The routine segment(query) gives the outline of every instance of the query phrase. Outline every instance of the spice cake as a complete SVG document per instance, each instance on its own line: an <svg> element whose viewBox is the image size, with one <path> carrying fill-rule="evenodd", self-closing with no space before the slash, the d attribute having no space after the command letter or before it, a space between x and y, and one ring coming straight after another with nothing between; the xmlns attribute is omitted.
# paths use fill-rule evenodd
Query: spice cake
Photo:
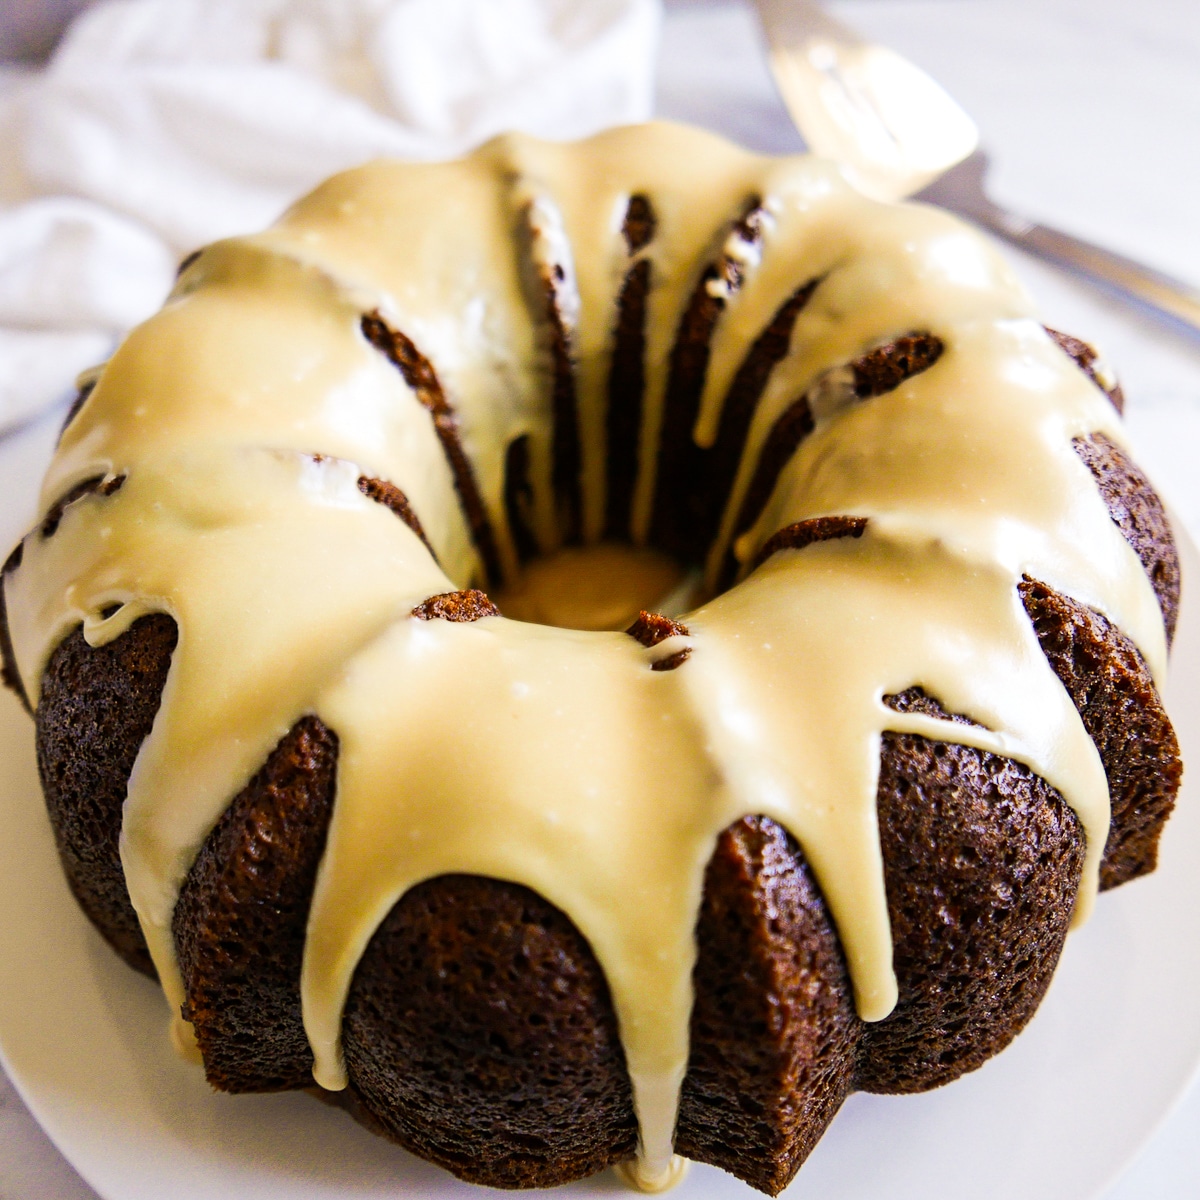
<svg viewBox="0 0 1200 1200"><path fill-rule="evenodd" d="M509 135L452 164L375 163L330 179L263 234L218 242L186 261L170 299L85 382L43 486L42 519L4 565L0 615L5 677L33 712L46 801L68 881L88 917L131 966L158 977L213 1086L228 1092L342 1088L372 1127L465 1179L498 1187L552 1186L614 1165L652 1191L677 1179L683 1157L715 1164L771 1195L785 1187L851 1090L914 1092L950 1081L1004 1047L1038 1007L1072 922L1087 916L1096 892L1150 871L1182 770L1159 692L1180 595L1178 562L1162 504L1124 449L1119 390L1089 345L1043 327L1003 263L980 238L944 212L865 200L819 160L758 158L700 131L654 123L563 146ZM552 626L504 615L507 597L536 573L556 615Z"/></svg>

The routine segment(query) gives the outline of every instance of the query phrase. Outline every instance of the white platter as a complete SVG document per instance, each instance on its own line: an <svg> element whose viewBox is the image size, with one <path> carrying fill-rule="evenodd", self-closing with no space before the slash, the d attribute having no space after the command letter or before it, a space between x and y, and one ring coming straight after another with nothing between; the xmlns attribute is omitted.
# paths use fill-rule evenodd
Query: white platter
<svg viewBox="0 0 1200 1200"><path fill-rule="evenodd" d="M0 706L0 1059L30 1109L65 1156L105 1200L304 1200L412 1196L443 1200L484 1194L363 1131L341 1112L301 1094L231 1097L210 1092L199 1070L178 1060L167 1045L167 1009L157 989L117 960L75 907L59 870L36 776L31 722L7 692ZM786 1194L796 1200L932 1200L1092 1200L1132 1157L1185 1090L1200 1057L1200 783L1189 777L1164 837L1158 873L1100 898L1093 920L1070 939L1055 981L1037 1017L1013 1046L978 1072L943 1090L916 1097L853 1096ZM1184 606L1166 695L1187 762L1200 762L1200 555L1184 543ZM674 1196L681 1200L749 1197L750 1189L715 1169L695 1167ZM565 1189L571 1197L612 1196L621 1186L609 1173Z"/></svg>

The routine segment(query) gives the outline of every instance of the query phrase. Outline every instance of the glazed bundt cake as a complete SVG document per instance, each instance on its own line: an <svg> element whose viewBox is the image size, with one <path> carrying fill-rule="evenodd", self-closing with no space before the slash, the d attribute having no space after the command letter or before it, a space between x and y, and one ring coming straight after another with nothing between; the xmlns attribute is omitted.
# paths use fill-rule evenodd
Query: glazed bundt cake
<svg viewBox="0 0 1200 1200"><path fill-rule="evenodd" d="M131 965L157 977L216 1089L342 1088L365 1122L462 1178L499 1187L552 1186L616 1164L640 1187L664 1187L685 1158L716 1164L768 1194L785 1187L851 1090L910 1093L948 1082L1003 1048L1037 1009L1068 933L1103 889L1151 871L1182 768L1159 693L1179 597L1179 568L1163 505L1124 449L1120 391L1090 346L1041 326L1005 265L978 236L939 210L867 201L818 160L759 158L696 130L662 124L612 131L573 146L507 136L452 164L375 163L330 179L263 234L215 243L185 262L169 301L86 380L44 484L42 517L2 573L4 676L33 712L45 798L69 885L96 927Z"/></svg>

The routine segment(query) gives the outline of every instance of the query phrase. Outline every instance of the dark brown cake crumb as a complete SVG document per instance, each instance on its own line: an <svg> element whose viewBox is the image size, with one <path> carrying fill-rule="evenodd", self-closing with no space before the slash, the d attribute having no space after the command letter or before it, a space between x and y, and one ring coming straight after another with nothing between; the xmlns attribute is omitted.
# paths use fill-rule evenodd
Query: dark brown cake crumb
<svg viewBox="0 0 1200 1200"><path fill-rule="evenodd" d="M402 1145L464 1179L494 1187L547 1187L584 1177L633 1155L638 1135L623 1052L605 978L587 942L560 911L531 890L505 881L450 874L412 888L393 908L373 936L355 972L342 1024L346 1062L356 1092L376 1120Z"/></svg>
<svg viewBox="0 0 1200 1200"><path fill-rule="evenodd" d="M510 534L520 562L527 562L539 553L539 545L534 532L534 499L530 473L529 434L521 434L508 445L505 458L504 501Z"/></svg>
<svg viewBox="0 0 1200 1200"><path fill-rule="evenodd" d="M110 478L100 475L82 481L74 486L52 504L40 524L40 534L43 539L48 539L55 534L68 506L85 496L91 494L110 496L119 490L125 481L125 475L120 475Z"/></svg>
<svg viewBox="0 0 1200 1200"><path fill-rule="evenodd" d="M564 314L567 306L567 271L561 262L538 262L528 247L539 237L537 209L532 204L525 209L522 236L527 248L521 262L528 268L526 283L529 305L551 366L551 481L554 492L561 542L567 545L579 544L582 527L582 498L581 485L582 451L579 433L574 361L571 334Z"/></svg>
<svg viewBox="0 0 1200 1200"><path fill-rule="evenodd" d="M756 568L777 552L786 549L802 549L815 542L849 537L854 538L861 537L868 523L866 518L846 516L826 516L801 521L780 529L765 542L755 559L753 564Z"/></svg>
<svg viewBox="0 0 1200 1200"><path fill-rule="evenodd" d="M636 1146L636 1124L607 984L586 943L565 916L534 893L511 883L466 876L446 876L418 886L399 901L374 936L356 973L346 1009L345 1051L356 1093L373 1117L397 1141L462 1178L496 1187L554 1186L631 1157ZM787 1185L848 1093L861 1029L835 932L799 848L772 820L749 816L723 832L708 869L698 927L690 1058L677 1130L678 1152L726 1168L770 1195Z"/></svg>
<svg viewBox="0 0 1200 1200"><path fill-rule="evenodd" d="M311 1086L313 1061L301 1014L300 979L308 914L334 802L337 738L314 716L303 717L274 749L262 768L231 804L206 839L180 891L172 925L186 996L181 1015L193 1025L209 1084L226 1092L265 1092Z"/></svg>
<svg viewBox="0 0 1200 1200"><path fill-rule="evenodd" d="M520 437L512 439L504 455L504 511L509 523L509 535L517 553L517 559L524 563L537 556L540 549L534 530L533 500L533 485L529 478L529 433L522 433Z"/></svg>
<svg viewBox="0 0 1200 1200"><path fill-rule="evenodd" d="M361 328L366 340L397 368L422 405L430 412L435 429L451 471L462 508L489 581L501 580L502 572L494 534L475 476L473 467L463 448L456 415L446 396L434 368L405 334L390 327L377 310L361 317Z"/></svg>
<svg viewBox="0 0 1200 1200"><path fill-rule="evenodd" d="M1073 440L1073 448L1091 472L1113 520L1141 561L1155 591L1162 612L1169 646L1173 638L1177 621L1180 590L1180 567L1172 529L1161 500L1143 472L1119 447L1103 434L1096 433Z"/></svg>
<svg viewBox="0 0 1200 1200"><path fill-rule="evenodd" d="M686 561L690 539L685 501L691 484L703 468L702 453L692 438L710 359L712 336L729 297L735 295L744 284L745 268L739 257L722 251L701 273L682 317L670 354L661 428L658 440L658 463L651 523L651 544ZM760 197L749 198L740 216L731 224L722 242L734 238L751 248L761 243L766 217Z"/></svg>
<svg viewBox="0 0 1200 1200"><path fill-rule="evenodd" d="M412 616L422 620L444 619L453 622L472 622L486 617L500 615L499 610L485 593L476 589L468 589L440 594L430 597L412 610Z"/></svg>
<svg viewBox="0 0 1200 1200"><path fill-rule="evenodd" d="M738 572L739 564L733 550L733 543L755 523L768 501L780 474L805 438L814 430L815 424L808 399L802 396L791 404L773 425L760 451L756 467L742 500L722 569L719 586L723 590L733 585Z"/></svg>
<svg viewBox="0 0 1200 1200"><path fill-rule="evenodd" d="M902 713L916 713L965 725L980 726L980 723L964 714L949 712L920 686L907 688L903 692L882 696L883 703L894 711Z"/></svg>
<svg viewBox="0 0 1200 1200"><path fill-rule="evenodd" d="M673 670L681 666L691 655L692 647L684 647L683 649L662 659L657 660L651 664L651 671L660 672Z"/></svg>
<svg viewBox="0 0 1200 1200"><path fill-rule="evenodd" d="M0 683L15 693L25 710L32 714L32 709L22 681L8 624L5 585L7 577L20 566L24 552L24 541L14 547L0 570Z"/></svg>
<svg viewBox="0 0 1200 1200"><path fill-rule="evenodd" d="M645 648L650 648L671 637L681 635L686 636L689 632L686 625L662 615L642 610L636 620L625 632Z"/></svg>
<svg viewBox="0 0 1200 1200"><path fill-rule="evenodd" d="M653 238L657 225L657 218L649 197L643 194L632 194L629 199L622 225L622 235L625 241L628 253L632 255L644 248Z"/></svg>
<svg viewBox="0 0 1200 1200"><path fill-rule="evenodd" d="M1127 636L1096 611L1028 577L1017 587L1044 654L1072 699L1098 751L1108 777L1112 815L1100 876L1101 889L1111 888L1155 869L1159 837L1173 806L1183 773L1176 736L1143 660Z"/></svg>
<svg viewBox="0 0 1200 1200"><path fill-rule="evenodd" d="M916 1092L939 1086L977 1067L1009 1043L1032 1016L1051 979L1067 933L1083 862L1085 841L1076 817L1056 791L1021 764L969 747L890 732L884 734L877 805L899 996L897 1006L884 1021L865 1024L856 1087L873 1092Z"/></svg>
<svg viewBox="0 0 1200 1200"><path fill-rule="evenodd" d="M37 755L43 791L67 881L85 913L126 962L145 974L155 974L139 923L127 894L118 845L128 777L141 744L153 725L177 639L176 623L164 613L138 618L126 632L106 645L90 648L78 627L55 648L44 673L37 715Z"/></svg>
<svg viewBox="0 0 1200 1200"><path fill-rule="evenodd" d="M927 332L914 332L898 338L867 353L852 363L855 395L861 399L877 397L896 389L906 380L929 369L938 361L944 350L944 345L940 338Z"/></svg>
<svg viewBox="0 0 1200 1200"><path fill-rule="evenodd" d="M698 957L694 971L695 1001L691 1019L689 1064L681 1095L675 1150L691 1159L716 1165L771 1196L790 1182L851 1090L862 1025L855 1012L852 991L836 932L799 845L773 820L759 816L745 818L722 832L705 874L704 894L696 931Z"/></svg>
<svg viewBox="0 0 1200 1200"><path fill-rule="evenodd" d="M639 442L641 433L645 380L645 323L652 268L649 258L639 258L626 271L617 300L616 327L607 383L605 532L611 539L629 538L631 506L640 461ZM630 197L622 229L628 253L633 256L651 242L657 227L657 218L649 198L641 194Z"/></svg>
<svg viewBox="0 0 1200 1200"><path fill-rule="evenodd" d="M608 449L606 459L607 492L605 533L612 538L629 538L631 509L640 459L639 451L645 383L645 323L652 268L650 259L640 259L628 270L618 297L616 333L608 380L606 438Z"/></svg>
<svg viewBox="0 0 1200 1200"><path fill-rule="evenodd" d="M692 558L701 559L716 533L742 458L751 423L773 368L786 355L796 320L815 292L820 280L815 278L797 288L779 308L764 331L751 346L736 373L723 402L717 435L711 448L703 453L703 465L689 482L692 494L689 505L689 515L693 521L690 554Z"/></svg>
<svg viewBox="0 0 1200 1200"><path fill-rule="evenodd" d="M193 251L186 255L179 263L176 274L177 279L181 277L200 257L203 252L202 248Z"/></svg>
<svg viewBox="0 0 1200 1200"><path fill-rule="evenodd" d="M59 432L58 438L60 442L67 429L74 420L94 390L96 384L94 380L80 387L69 408Z"/></svg>
<svg viewBox="0 0 1200 1200"><path fill-rule="evenodd" d="M657 613L652 613L642 610L637 618L625 632L645 647L650 648L673 636L689 636L689 631L686 625ZM684 648L662 659L655 661L651 666L651 670L656 671L674 670L683 664L691 655L691 647Z"/></svg>
<svg viewBox="0 0 1200 1200"><path fill-rule="evenodd" d="M1110 387L1101 381L1097 368L1099 354L1091 345L1080 339L1053 329L1047 326L1042 326L1049 336L1088 376L1105 394L1118 412L1123 414L1125 400L1123 391L1119 383L1114 382Z"/></svg>
<svg viewBox="0 0 1200 1200"><path fill-rule="evenodd" d="M730 587L738 574L739 565L732 549L733 542L753 526L766 506L781 473L803 441L816 427L808 397L802 396L791 404L777 420L766 439L740 508L719 581L722 588ZM851 363L855 396L861 400L875 398L895 389L906 380L926 370L937 362L945 349L941 339L928 332L913 332L874 349Z"/></svg>
<svg viewBox="0 0 1200 1200"><path fill-rule="evenodd" d="M360 476L357 481L358 489L370 499L386 507L402 520L419 538L436 562L437 558L429 542L419 518L402 490L389 482L376 478Z"/></svg>

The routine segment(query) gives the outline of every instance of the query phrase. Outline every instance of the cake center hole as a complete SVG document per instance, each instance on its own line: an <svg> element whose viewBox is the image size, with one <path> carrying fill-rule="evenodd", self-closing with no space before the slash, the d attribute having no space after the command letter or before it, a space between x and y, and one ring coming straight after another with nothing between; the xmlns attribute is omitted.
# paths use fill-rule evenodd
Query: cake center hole
<svg viewBox="0 0 1200 1200"><path fill-rule="evenodd" d="M615 543L602 543L590 546L565 548L527 563L519 577L490 596L503 614L510 619L580 630L625 630L643 609L672 616L691 607L699 579L672 558L656 550Z"/></svg>

